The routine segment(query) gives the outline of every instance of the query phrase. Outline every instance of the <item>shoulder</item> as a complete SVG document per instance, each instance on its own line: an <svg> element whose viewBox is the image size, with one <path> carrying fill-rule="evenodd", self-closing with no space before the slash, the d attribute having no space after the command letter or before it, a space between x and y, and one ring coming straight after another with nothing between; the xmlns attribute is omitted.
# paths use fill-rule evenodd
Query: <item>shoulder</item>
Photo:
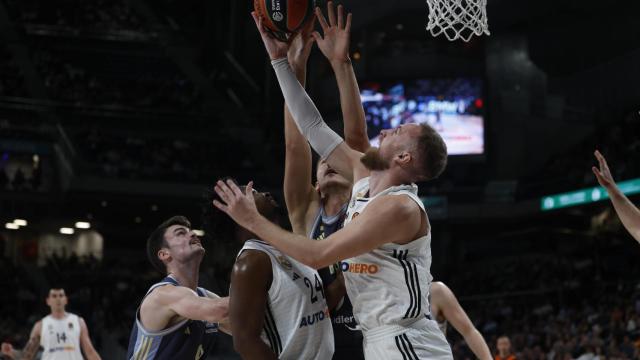
<svg viewBox="0 0 640 360"><path fill-rule="evenodd" d="M154 289L143 299L141 307L147 308L152 307L169 305L187 296L199 296L196 292L186 287L169 284L161 286Z"/></svg>
<svg viewBox="0 0 640 360"><path fill-rule="evenodd" d="M438 281L434 281L431 285L431 292L432 296L435 296L439 298L449 298L453 296L453 293L447 285L442 282Z"/></svg>
<svg viewBox="0 0 640 360"><path fill-rule="evenodd" d="M373 200L367 209L375 209L375 212L383 216L390 217L394 219L399 219L401 220L410 218L417 215L418 219L422 214L419 206L414 200L407 196L388 195L384 195Z"/></svg>
<svg viewBox="0 0 640 360"><path fill-rule="evenodd" d="M237 258L232 270L231 277L231 286L234 287L239 286L244 287L250 284L257 287L264 287L269 288L273 280L273 274L271 260L270 256L265 251L250 249L246 249Z"/></svg>
<svg viewBox="0 0 640 360"><path fill-rule="evenodd" d="M32 329L31 336L40 336L43 321L47 318L46 317L40 320L35 323Z"/></svg>
<svg viewBox="0 0 640 360"><path fill-rule="evenodd" d="M248 272L261 271L267 271L271 272L271 260L269 255L264 250L251 248L243 250L236 260L232 272L234 274L243 274Z"/></svg>

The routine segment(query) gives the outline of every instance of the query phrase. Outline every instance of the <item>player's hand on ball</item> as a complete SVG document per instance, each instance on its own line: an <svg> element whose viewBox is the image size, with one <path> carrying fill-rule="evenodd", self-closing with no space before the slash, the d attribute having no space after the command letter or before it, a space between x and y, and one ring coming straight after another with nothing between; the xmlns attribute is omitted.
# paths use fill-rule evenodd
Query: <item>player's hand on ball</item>
<svg viewBox="0 0 640 360"><path fill-rule="evenodd" d="M605 158L603 156L597 149L594 154L599 164L599 168L594 166L592 170L596 177L600 185L608 189L613 187L616 185L609 168Z"/></svg>
<svg viewBox="0 0 640 360"><path fill-rule="evenodd" d="M251 14L259 31L264 44L268 54L271 60L286 58L289 47L288 43L278 40L271 35L265 28L262 22L262 20L254 10Z"/></svg>
<svg viewBox="0 0 640 360"><path fill-rule="evenodd" d="M316 16L323 30L323 35L320 35L317 31L312 34L318 44L321 51L332 64L342 63L350 60L349 55L350 32L352 16L350 12L346 17L346 22L344 15L344 8L340 4L337 9L337 18L336 16L334 6L332 2L328 2L327 8L329 21L325 18L320 8L316 7Z"/></svg>
<svg viewBox="0 0 640 360"><path fill-rule="evenodd" d="M312 34L315 23L315 18L314 20L309 21L299 33L295 34L290 44L287 56L290 64L297 71L306 68L307 63L314 40Z"/></svg>
<svg viewBox="0 0 640 360"><path fill-rule="evenodd" d="M230 216L238 224L246 228L250 227L250 225L259 215L255 202L253 192L253 182L249 182L244 193L241 190L232 180L227 180L226 183L220 180L216 184L215 191L222 201L214 200L213 205Z"/></svg>

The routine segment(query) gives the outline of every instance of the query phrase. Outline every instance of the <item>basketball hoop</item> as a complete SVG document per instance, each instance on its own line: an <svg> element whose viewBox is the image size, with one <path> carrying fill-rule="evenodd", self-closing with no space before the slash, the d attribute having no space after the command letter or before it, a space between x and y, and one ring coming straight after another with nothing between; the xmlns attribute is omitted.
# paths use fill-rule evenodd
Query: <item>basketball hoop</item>
<svg viewBox="0 0 640 360"><path fill-rule="evenodd" d="M429 11L427 29L434 37L444 33L448 40L453 41L460 38L467 43L474 34L478 36L483 34L490 35L488 28L486 9L487 0L427 0Z"/></svg>

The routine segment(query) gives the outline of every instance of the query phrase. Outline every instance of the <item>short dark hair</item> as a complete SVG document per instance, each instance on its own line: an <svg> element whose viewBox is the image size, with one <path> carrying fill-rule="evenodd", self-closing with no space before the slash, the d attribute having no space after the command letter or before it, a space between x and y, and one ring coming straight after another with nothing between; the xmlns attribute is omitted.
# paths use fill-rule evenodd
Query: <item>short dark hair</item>
<svg viewBox="0 0 640 360"><path fill-rule="evenodd" d="M420 180L431 180L436 178L445 170L447 163L447 146L443 139L438 133L437 131L427 124L421 124L421 133L417 140L417 145L420 155L422 172L422 176Z"/></svg>
<svg viewBox="0 0 640 360"><path fill-rule="evenodd" d="M185 216L173 216L158 226L151 234L147 240L147 255L149 260L156 270L164 274L167 273L166 265L159 259L157 254L160 249L167 246L165 235L166 230L173 225L181 225L191 229L191 222Z"/></svg>

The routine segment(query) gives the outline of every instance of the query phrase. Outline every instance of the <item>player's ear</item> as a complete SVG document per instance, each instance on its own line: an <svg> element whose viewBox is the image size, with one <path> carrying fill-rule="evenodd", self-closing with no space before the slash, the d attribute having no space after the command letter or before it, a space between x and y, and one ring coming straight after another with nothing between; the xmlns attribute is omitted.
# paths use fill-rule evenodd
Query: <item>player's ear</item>
<svg viewBox="0 0 640 360"><path fill-rule="evenodd" d="M412 157L411 153L407 151L404 151L400 153L394 158L399 165L406 166L411 162L412 158Z"/></svg>
<svg viewBox="0 0 640 360"><path fill-rule="evenodd" d="M157 255L160 260L168 260L170 257L171 256L168 250L164 248L163 248L159 250L158 251Z"/></svg>

